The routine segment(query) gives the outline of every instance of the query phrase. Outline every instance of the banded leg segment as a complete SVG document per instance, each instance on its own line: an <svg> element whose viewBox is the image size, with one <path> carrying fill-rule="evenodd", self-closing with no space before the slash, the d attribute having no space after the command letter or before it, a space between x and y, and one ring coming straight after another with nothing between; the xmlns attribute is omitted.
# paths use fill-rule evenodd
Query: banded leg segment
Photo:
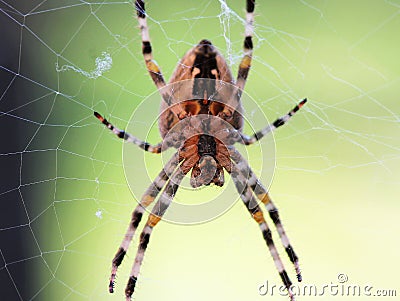
<svg viewBox="0 0 400 301"><path fill-rule="evenodd" d="M243 177L248 179L248 184L251 189L257 197L265 206L268 211L270 217L274 223L281 240L281 241L290 260L293 263L298 281L302 281L301 271L299 266L298 257L290 243L289 239L287 235L281 222L277 207L274 204L271 199L267 190L264 186L259 180L249 166L246 161L238 151L231 149L230 153L231 157L236 164Z"/></svg>
<svg viewBox="0 0 400 301"><path fill-rule="evenodd" d="M152 145L147 142L141 140L124 131L119 129L112 124L110 122L97 112L94 112L94 116L97 118L109 129L117 136L122 139L130 143L132 143L138 146L142 149L149 152L154 153L160 153L166 149L167 149L167 147L168 143L160 143L156 145Z"/></svg>
<svg viewBox="0 0 400 301"><path fill-rule="evenodd" d="M244 54L239 66L237 78L236 82L236 86L239 87L239 91L243 90L246 82L251 65L253 49L253 45L252 38L254 30L254 16L255 0L246 0L246 15L245 32L245 36L243 48Z"/></svg>
<svg viewBox="0 0 400 301"><path fill-rule="evenodd" d="M140 236L140 241L134 264L131 271L130 277L125 290L126 300L129 301L134 291L144 256L146 250L149 242L152 231L155 226L160 220L168 208L171 203L173 198L175 195L179 185L186 173L185 174L179 166L166 185L159 199L153 208L152 212L149 216L146 224Z"/></svg>
<svg viewBox="0 0 400 301"><path fill-rule="evenodd" d="M234 183L240 196L244 203L247 209L254 219L259 225L262 232L263 237L269 249L275 265L278 271L283 283L287 289L290 297L292 301L294 301L294 296L291 292L290 288L292 283L285 269L281 259L276 248L273 240L271 231L268 226L264 218L262 211L254 197L252 191L247 182L247 180L242 171L239 165L234 164L232 168L231 175Z"/></svg>
<svg viewBox="0 0 400 301"><path fill-rule="evenodd" d="M123 259L128 249L132 239L141 220L146 207L148 207L154 200L162 189L166 184L168 180L175 170L179 163L179 156L177 152L165 166L153 182L148 188L141 198L140 202L135 209L132 214L131 220L123 240L119 248L112 261L112 269L110 278L109 289L110 293L114 293L114 286L117 270Z"/></svg>
<svg viewBox="0 0 400 301"><path fill-rule="evenodd" d="M187 114L180 105L174 106L172 105L176 103L169 89L166 89L166 83L160 68L156 62L153 58L152 49L147 21L145 8L145 4L143 0L135 0L135 7L137 14L138 21L141 33L142 43L142 52L145 62L148 71L153 81L160 93L163 99L174 114L180 119L184 118Z"/></svg>
<svg viewBox="0 0 400 301"><path fill-rule="evenodd" d="M233 102L230 106L225 106L224 110L220 114L219 112L219 117L223 118L224 120L228 120L233 117L233 113L240 105L240 101L242 92L246 83L248 75L251 65L253 49L253 43L252 39L254 28L253 24L254 22L254 16L255 0L246 0L246 15L245 32L245 36L243 48L243 57L239 65L239 67L235 87L236 85L237 90L233 93L234 97Z"/></svg>
<svg viewBox="0 0 400 301"><path fill-rule="evenodd" d="M244 135L246 134L241 134L241 138L237 142L247 145L253 144L254 143L262 138L269 133L275 130L279 127L287 123L290 119L307 101L306 97L297 105L290 111L285 115L277 119L272 123L267 126L254 134L254 135L250 136Z"/></svg>

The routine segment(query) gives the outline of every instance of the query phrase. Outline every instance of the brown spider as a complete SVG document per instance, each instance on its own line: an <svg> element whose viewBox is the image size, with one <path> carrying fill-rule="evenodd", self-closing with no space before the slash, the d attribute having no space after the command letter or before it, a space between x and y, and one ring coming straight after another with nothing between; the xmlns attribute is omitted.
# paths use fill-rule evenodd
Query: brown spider
<svg viewBox="0 0 400 301"><path fill-rule="evenodd" d="M190 170L192 170L190 183L194 187L213 184L220 186L224 186L224 169L230 174L240 196L252 216L259 225L265 240L284 285L288 290L290 298L294 301L294 296L290 290L291 283L272 239L271 232L264 218L256 198L264 204L276 228L289 258L294 265L298 281L302 280L297 256L290 244L279 217L278 212L266 189L258 179L242 156L234 147L234 143L252 144L270 132L283 125L305 104L306 98L287 114L249 137L242 133L243 125L241 98L251 64L253 45L252 41L255 0L246 0L246 18L244 48L244 55L239 66L237 79L234 80L226 61L209 40L203 39L185 54L176 68L167 86L159 67L153 59L143 0L137 0L135 4L142 37L142 51L148 71L162 97L159 129L163 142L153 146L115 127L95 111L95 116L115 134L119 137L138 146L148 152L159 153L172 146L178 150L168 162L141 198L140 202L133 212L130 223L124 238L113 260L109 288L109 292L113 292L117 269L124 257L145 210L155 199L161 193L140 236L140 242L128 283L125 290L126 299L130 300L132 296L152 230L162 217L171 203L181 181Z"/></svg>

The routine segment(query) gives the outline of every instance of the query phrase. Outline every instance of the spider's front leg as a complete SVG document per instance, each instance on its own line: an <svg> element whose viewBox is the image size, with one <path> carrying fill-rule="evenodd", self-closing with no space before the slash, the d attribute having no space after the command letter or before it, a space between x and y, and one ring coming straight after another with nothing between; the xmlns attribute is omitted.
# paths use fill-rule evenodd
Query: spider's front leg
<svg viewBox="0 0 400 301"><path fill-rule="evenodd" d="M230 173L233 181L241 198L247 209L257 223L258 223L264 239L268 247L275 264L283 283L288 291L289 296L291 301L295 300L294 296L291 290L292 283L285 269L281 259L276 248L273 240L271 231L266 222L263 215L262 211L254 197L251 189L248 183L247 176L243 176L241 168L238 164L233 164L232 169Z"/></svg>
<svg viewBox="0 0 400 301"><path fill-rule="evenodd" d="M175 195L181 181L188 171L188 169L184 169L179 166L170 178L163 191L159 199L153 208L151 213L148 218L147 222L140 236L140 241L135 259L127 285L125 290L126 300L130 301L133 294L140 270L144 256L146 250L149 242L152 231L155 226L160 220L168 208L171 203L173 198Z"/></svg>
<svg viewBox="0 0 400 301"><path fill-rule="evenodd" d="M128 249L132 239L141 220L146 207L148 207L154 200L165 185L175 170L179 163L179 155L180 154L176 153L165 166L153 182L148 188L141 198L140 202L132 213L132 217L125 235L119 248L112 261L112 269L110 278L109 289L110 293L114 293L114 287L115 279L118 267L122 262L125 255Z"/></svg>
<svg viewBox="0 0 400 301"><path fill-rule="evenodd" d="M301 271L299 265L299 260L292 246L281 222L277 207L276 207L271 199L267 190L264 186L259 180L254 173L246 161L243 157L237 150L232 148L230 151L230 155L232 159L237 165L238 169L241 174L241 178L248 178L247 183L248 185L257 197L265 206L268 212L270 217L274 223L280 237L281 241L290 260L294 266L298 282L302 282L302 278Z"/></svg>

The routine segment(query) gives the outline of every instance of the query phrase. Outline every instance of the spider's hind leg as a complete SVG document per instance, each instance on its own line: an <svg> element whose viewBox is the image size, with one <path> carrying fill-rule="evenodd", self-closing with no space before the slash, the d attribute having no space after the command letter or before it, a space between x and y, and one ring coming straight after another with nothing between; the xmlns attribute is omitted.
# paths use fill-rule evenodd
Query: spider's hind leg
<svg viewBox="0 0 400 301"><path fill-rule="evenodd" d="M245 36L243 44L243 56L241 61L239 65L237 77L235 85L237 89L234 94L232 101L231 106L225 106L224 110L219 114L220 117L226 120L230 119L234 113L235 110L240 107L240 101L243 89L244 89L251 66L253 51L253 42L252 40L254 28L253 29L254 17L255 0L246 0L246 11L245 32Z"/></svg>
<svg viewBox="0 0 400 301"><path fill-rule="evenodd" d="M142 52L146 65L148 71L153 81L160 93L164 102L168 105L173 113L180 119L183 119L187 114L185 110L179 105L172 106L176 103L174 98L169 89L165 89L166 83L163 75L160 68L156 62L153 58L152 48L150 40L150 36L148 27L147 22L145 6L145 1L141 0L135 0L135 7L136 11L142 39Z"/></svg>
<svg viewBox="0 0 400 301"><path fill-rule="evenodd" d="M254 14L255 0L246 0L246 14L245 33L245 37L243 46L243 50L244 54L239 66L236 84L242 92L246 83L248 75L251 65L253 49L253 42L252 40L254 28L253 30Z"/></svg>

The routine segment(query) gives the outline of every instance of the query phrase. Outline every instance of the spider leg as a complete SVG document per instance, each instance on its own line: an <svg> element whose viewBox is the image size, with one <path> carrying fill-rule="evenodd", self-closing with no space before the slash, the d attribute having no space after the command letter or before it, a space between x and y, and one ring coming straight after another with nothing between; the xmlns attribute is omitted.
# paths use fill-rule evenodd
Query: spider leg
<svg viewBox="0 0 400 301"><path fill-rule="evenodd" d="M252 144L264 137L268 133L273 131L279 127L287 123L290 119L307 101L306 97L297 105L290 111L285 115L277 119L272 123L268 125L264 128L257 132L253 135L252 136L248 136L242 133L240 137L237 141L238 142L243 144L248 145Z"/></svg>
<svg viewBox="0 0 400 301"><path fill-rule="evenodd" d="M111 272L109 288L110 293L113 293L114 289L115 275L116 277L117 270L123 259L129 247L130 243L139 224L146 207L147 207L152 203L166 183L171 175L179 164L179 156L177 152L166 165L146 191L143 195L139 203L132 213L132 217L125 235L123 240L119 248L112 261L112 272Z"/></svg>
<svg viewBox="0 0 400 301"><path fill-rule="evenodd" d="M244 54L239 66L237 78L236 82L236 86L238 87L241 92L244 88L248 75L251 65L253 48L253 44L252 39L254 28L253 29L255 0L246 0L246 13L245 36L243 48Z"/></svg>
<svg viewBox="0 0 400 301"><path fill-rule="evenodd" d="M270 197L267 190L264 186L259 180L249 166L246 161L238 151L231 149L230 152L231 157L238 167L238 170L242 173L242 177L246 178L248 179L247 183L250 187L259 200L264 204L268 212L271 219L272 219L279 234L281 241L290 260L294 265L298 282L302 281L301 271L299 265L297 256L292 246L291 245L286 233L281 222L277 207L275 206Z"/></svg>
<svg viewBox="0 0 400 301"><path fill-rule="evenodd" d="M248 75L251 65L253 49L253 44L252 40L253 32L254 14L255 0L246 0L246 12L245 35L243 50L244 54L242 59L239 65L238 73L235 86L237 90L234 90L233 97L230 101L230 105L225 107L221 113L219 113L219 117L223 118L224 120L228 120L232 117L235 110L241 105L240 103L241 95L247 80Z"/></svg>
<svg viewBox="0 0 400 301"><path fill-rule="evenodd" d="M140 236L140 241L135 259L127 285L125 290L126 300L129 301L134 291L135 287L142 263L144 256L146 250L149 242L150 236L154 227L160 220L164 214L171 203L173 198L175 195L181 181L186 173L179 166L176 171L175 171L166 185L161 195L148 218L145 226Z"/></svg>
<svg viewBox="0 0 400 301"><path fill-rule="evenodd" d="M153 58L152 49L146 15L145 4L143 0L135 0L135 7L137 14L138 21L141 32L142 42L142 52L146 65L148 71L153 81L160 93L163 99L174 114L180 119L184 118L187 114L185 110L184 111L180 105L174 106L172 105L176 103L169 89L165 89L166 83L160 68L156 62Z"/></svg>
<svg viewBox="0 0 400 301"><path fill-rule="evenodd" d="M97 117L107 128L111 130L114 134L130 143L132 143L138 146L142 149L149 152L154 153L160 153L166 149L168 148L168 143L160 143L156 145L152 145L147 142L141 140L124 131L117 128L106 119L97 112L94 112L95 117Z"/></svg>
<svg viewBox="0 0 400 301"><path fill-rule="evenodd" d="M271 231L268 226L264 218L262 211L254 197L251 189L246 178L241 170L241 166L238 164L233 164L231 172L231 176L239 194L249 212L258 224L262 232L263 237L269 249L275 264L283 283L288 291L291 301L294 301L294 296L290 289L292 283L285 269L281 259L276 248L273 240Z"/></svg>

